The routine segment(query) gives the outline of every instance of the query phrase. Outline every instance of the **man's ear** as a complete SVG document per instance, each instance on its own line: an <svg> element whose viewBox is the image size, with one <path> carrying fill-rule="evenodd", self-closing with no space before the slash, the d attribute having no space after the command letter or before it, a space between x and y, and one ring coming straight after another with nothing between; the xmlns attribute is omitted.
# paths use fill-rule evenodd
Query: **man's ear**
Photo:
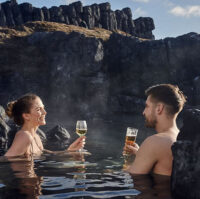
<svg viewBox="0 0 200 199"><path fill-rule="evenodd" d="M28 113L23 113L22 115L23 119L29 121L30 119L30 114Z"/></svg>
<svg viewBox="0 0 200 199"><path fill-rule="evenodd" d="M163 111L165 106L164 105L163 103L158 103L156 109L156 111L158 115L162 114Z"/></svg>

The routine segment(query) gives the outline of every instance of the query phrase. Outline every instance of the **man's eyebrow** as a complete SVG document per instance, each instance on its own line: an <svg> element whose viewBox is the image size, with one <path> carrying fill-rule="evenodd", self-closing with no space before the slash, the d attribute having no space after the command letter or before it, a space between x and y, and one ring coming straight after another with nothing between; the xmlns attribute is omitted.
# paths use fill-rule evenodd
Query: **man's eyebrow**
<svg viewBox="0 0 200 199"><path fill-rule="evenodd" d="M43 106L36 105L35 108L42 108L40 107L44 108L46 106L42 105Z"/></svg>

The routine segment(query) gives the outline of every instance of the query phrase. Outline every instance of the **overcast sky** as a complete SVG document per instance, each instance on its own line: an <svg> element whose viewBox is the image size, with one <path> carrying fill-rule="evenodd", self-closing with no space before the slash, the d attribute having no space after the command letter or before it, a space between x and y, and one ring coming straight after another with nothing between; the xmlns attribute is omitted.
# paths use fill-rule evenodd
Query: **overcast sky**
<svg viewBox="0 0 200 199"><path fill-rule="evenodd" d="M133 20L141 16L144 17L152 17L154 21L155 25L155 29L153 33L157 39L168 37L174 37L185 34L189 32L195 32L200 33L200 0L81 0L84 6L86 5L90 5L94 3L110 2L112 10L121 9L126 7L130 7L132 11L133 15ZM37 7L41 7L45 6L49 8L52 6L67 5L77 0L25 0L27 1L22 0L18 0L17 3L30 2L33 6ZM5 0L0 0L1 4Z"/></svg>

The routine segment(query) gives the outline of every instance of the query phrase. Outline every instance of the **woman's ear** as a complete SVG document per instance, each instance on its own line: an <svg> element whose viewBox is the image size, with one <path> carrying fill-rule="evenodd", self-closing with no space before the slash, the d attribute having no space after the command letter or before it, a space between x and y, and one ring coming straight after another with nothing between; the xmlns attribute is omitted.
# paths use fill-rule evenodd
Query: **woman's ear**
<svg viewBox="0 0 200 199"><path fill-rule="evenodd" d="M156 111L158 115L162 114L162 113L164 109L164 104L162 103L158 103L156 109Z"/></svg>
<svg viewBox="0 0 200 199"><path fill-rule="evenodd" d="M24 120L29 121L30 119L30 114L28 113L23 113L22 116Z"/></svg>

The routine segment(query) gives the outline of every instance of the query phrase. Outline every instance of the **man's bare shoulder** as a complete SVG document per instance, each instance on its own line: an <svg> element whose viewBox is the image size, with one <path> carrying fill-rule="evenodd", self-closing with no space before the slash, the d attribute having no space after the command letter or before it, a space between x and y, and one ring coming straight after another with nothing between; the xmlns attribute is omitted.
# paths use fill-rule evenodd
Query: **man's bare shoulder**
<svg viewBox="0 0 200 199"><path fill-rule="evenodd" d="M176 140L176 136L168 134L169 133L160 133L150 136L144 140L143 145L145 145L145 147L151 146L152 150L163 149L166 147L171 147L171 146Z"/></svg>
<svg viewBox="0 0 200 199"><path fill-rule="evenodd" d="M148 137L144 140L145 145L146 144L151 144L158 141L158 140L163 139L161 137L156 134L153 135Z"/></svg>
<svg viewBox="0 0 200 199"><path fill-rule="evenodd" d="M174 142L174 139L170 136L166 134L168 133L163 134L165 133L160 133L162 134L157 134L150 136L144 140L143 145L147 146L151 146L151 147L156 149L158 147L163 146L163 144L170 144Z"/></svg>
<svg viewBox="0 0 200 199"><path fill-rule="evenodd" d="M140 152L141 150L143 151L147 151L149 152L157 150L157 149L160 144L157 143L160 143L160 138L154 135L151 136L147 137L142 143L140 147Z"/></svg>

